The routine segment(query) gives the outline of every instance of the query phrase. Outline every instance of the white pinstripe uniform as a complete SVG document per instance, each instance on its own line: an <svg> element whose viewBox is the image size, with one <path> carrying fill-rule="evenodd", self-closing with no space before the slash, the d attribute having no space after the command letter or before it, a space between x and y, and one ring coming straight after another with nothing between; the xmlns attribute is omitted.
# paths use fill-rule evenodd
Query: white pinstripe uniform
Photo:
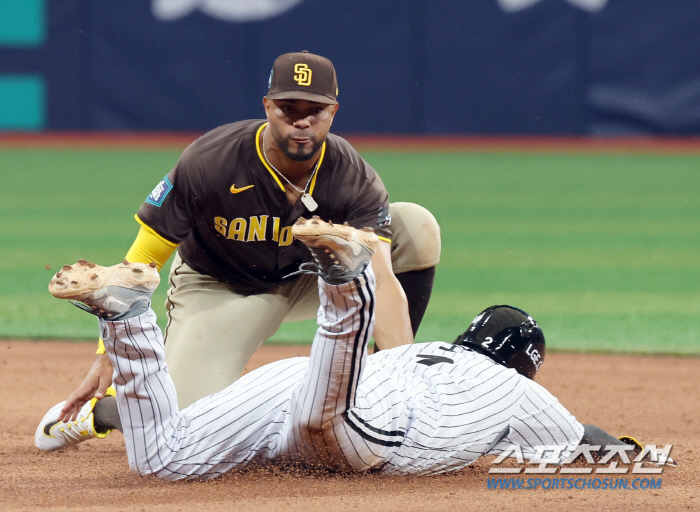
<svg viewBox="0 0 700 512"><path fill-rule="evenodd" d="M348 471L376 470L391 474L427 474L459 469L478 459L505 428L510 427L508 435L489 453L497 454L513 442L522 446L524 457L534 456L536 445L576 446L583 436L583 426L549 393L539 385L469 349L440 342L403 346L366 357L374 322L374 275L370 266L356 281L337 286L319 280L321 306L310 358L292 358L269 364L247 374L229 387L178 412L176 393L165 364L162 337L153 312L115 323L100 319L103 338L115 370L114 379L130 467L141 474L154 474L165 479L210 478L247 465L290 461ZM562 450L562 460L571 453L570 449Z"/></svg>

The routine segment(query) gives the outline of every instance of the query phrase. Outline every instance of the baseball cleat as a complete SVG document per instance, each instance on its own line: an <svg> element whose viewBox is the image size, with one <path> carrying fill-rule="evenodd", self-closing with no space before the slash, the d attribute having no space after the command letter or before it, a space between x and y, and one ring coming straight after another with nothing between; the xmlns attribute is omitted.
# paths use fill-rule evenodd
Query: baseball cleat
<svg viewBox="0 0 700 512"><path fill-rule="evenodd" d="M78 307L104 319L117 320L136 316L149 306L152 293L158 286L160 279L155 263L146 264L129 262L125 260L120 264L109 267L103 267L81 259L76 264L64 266L49 282L49 292L56 297L69 300Z"/></svg>
<svg viewBox="0 0 700 512"><path fill-rule="evenodd" d="M310 250L315 261L316 270L311 270L308 263L303 263L300 267L300 273L308 273L320 275L328 284L341 284L351 281L363 272L377 248L379 241L372 228L355 229L347 223L340 225L335 225L331 222L324 222L317 215L308 220L301 217L292 227L292 233L294 237L304 243Z"/></svg>
<svg viewBox="0 0 700 512"><path fill-rule="evenodd" d="M101 433L96 432L94 425L94 408L98 398L94 398L84 404L75 421L65 422L58 420L65 401L57 404L48 411L40 423L35 433L35 446L42 450L51 451L75 445L94 438L105 438L112 430ZM116 396L114 388L110 387L106 391L106 396Z"/></svg>

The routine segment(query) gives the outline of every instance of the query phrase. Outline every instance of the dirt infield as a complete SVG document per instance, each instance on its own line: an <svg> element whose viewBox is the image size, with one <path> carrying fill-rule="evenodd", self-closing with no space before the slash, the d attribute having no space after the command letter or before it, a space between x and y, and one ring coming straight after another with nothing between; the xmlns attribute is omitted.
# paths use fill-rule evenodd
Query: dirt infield
<svg viewBox="0 0 700 512"><path fill-rule="evenodd" d="M665 468L662 475L650 475L646 478L663 479L660 490L487 490L489 463L485 460L459 473L434 477L410 478L300 474L269 470L226 476L210 482L174 483L139 477L129 472L121 434L115 433L103 441L90 441L78 447L45 454L33 447L34 429L47 409L71 393L91 364L94 345L62 342L0 342L0 510L84 510L251 511L274 510L313 512L356 510L388 511L539 510L700 510L700 399L700 359L550 354L537 380L553 392L581 421L594 423L615 434L633 434L645 443L674 444L672 455L680 461L680 468ZM280 357L308 354L308 347L265 346L254 355L248 370ZM637 474L599 476L629 479L630 485ZM523 477L557 477L561 475L517 475Z"/></svg>

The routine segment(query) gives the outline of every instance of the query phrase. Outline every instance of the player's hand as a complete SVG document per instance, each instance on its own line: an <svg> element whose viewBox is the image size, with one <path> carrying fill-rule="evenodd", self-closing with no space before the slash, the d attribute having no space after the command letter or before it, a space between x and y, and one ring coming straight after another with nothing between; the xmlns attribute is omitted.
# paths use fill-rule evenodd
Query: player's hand
<svg viewBox="0 0 700 512"><path fill-rule="evenodd" d="M74 391L66 401L61 411L62 415L59 420L66 422L75 420L80 410L85 403L95 397L99 399L104 398L107 389L112 383L113 368L106 354L98 354L90 370L79 387Z"/></svg>

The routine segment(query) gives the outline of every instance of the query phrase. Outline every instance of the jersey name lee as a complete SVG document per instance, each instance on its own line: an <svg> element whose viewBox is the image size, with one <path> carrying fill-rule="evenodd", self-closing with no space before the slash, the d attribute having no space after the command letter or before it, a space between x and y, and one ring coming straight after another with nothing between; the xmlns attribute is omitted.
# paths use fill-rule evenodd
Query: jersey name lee
<svg viewBox="0 0 700 512"><path fill-rule="evenodd" d="M291 230L291 226L285 226L280 229L280 218L267 215L262 215L258 216L252 216L247 219L238 217L229 221L223 217L214 217L214 227L218 233L230 240L246 242L273 240L272 241L278 242L279 246L287 246L291 244L293 240Z"/></svg>

